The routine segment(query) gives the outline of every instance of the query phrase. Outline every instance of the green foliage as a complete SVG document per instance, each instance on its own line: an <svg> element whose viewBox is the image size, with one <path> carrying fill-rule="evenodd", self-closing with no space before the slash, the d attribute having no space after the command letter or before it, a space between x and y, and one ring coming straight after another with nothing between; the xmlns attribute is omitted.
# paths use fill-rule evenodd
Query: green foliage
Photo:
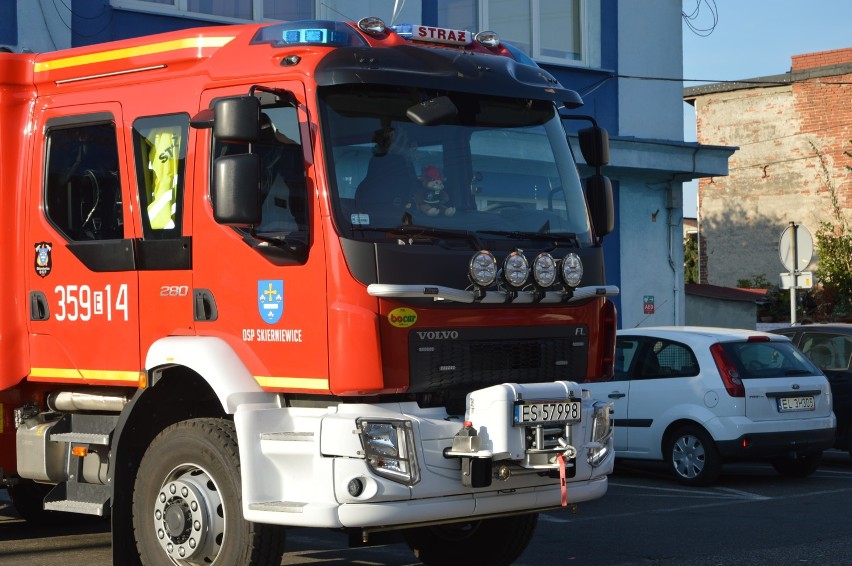
<svg viewBox="0 0 852 566"><path fill-rule="evenodd" d="M780 321L789 320L790 316L790 295L788 290L780 290L778 286L770 283L764 274L755 274L749 278L737 279L737 288L756 289L767 289L766 301L759 305L758 312L758 318L770 318L775 321Z"/></svg>
<svg viewBox="0 0 852 566"><path fill-rule="evenodd" d="M698 242L696 233L691 233L686 235L683 242L684 248L684 283L699 283L698 276L698 264L699 260L698 251Z"/></svg>
<svg viewBox="0 0 852 566"><path fill-rule="evenodd" d="M821 154L817 151L828 189L831 207L831 220L821 222L816 233L816 250L819 260L816 276L821 284L824 297L827 304L821 308L834 318L845 316L852 312L852 228L840 205L836 187ZM852 153L845 151L846 156L852 158ZM846 169L852 171L852 167L846 164Z"/></svg>

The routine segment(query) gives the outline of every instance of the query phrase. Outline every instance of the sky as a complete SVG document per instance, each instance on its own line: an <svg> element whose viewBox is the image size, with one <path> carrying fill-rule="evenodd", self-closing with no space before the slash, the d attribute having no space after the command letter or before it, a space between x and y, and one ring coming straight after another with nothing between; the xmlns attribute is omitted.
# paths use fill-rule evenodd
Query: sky
<svg viewBox="0 0 852 566"><path fill-rule="evenodd" d="M695 86L699 84L783 74L791 69L791 56L815 52L852 47L852 0L682 0L683 13L695 16L683 22L683 75L685 79L698 79L702 82L685 82L684 87ZM697 204L696 183L684 184L684 217L695 217ZM685 140L695 141L695 116L691 106L684 104ZM687 21L699 31L690 30Z"/></svg>

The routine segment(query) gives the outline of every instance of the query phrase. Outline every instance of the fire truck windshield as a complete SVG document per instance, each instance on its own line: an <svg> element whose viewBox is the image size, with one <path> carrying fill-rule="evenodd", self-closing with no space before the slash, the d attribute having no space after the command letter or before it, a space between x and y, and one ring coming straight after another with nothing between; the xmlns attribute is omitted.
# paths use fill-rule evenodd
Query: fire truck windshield
<svg viewBox="0 0 852 566"><path fill-rule="evenodd" d="M517 238L519 234L546 235L583 246L592 242L585 201L563 128L551 102L442 92L411 88L343 85L321 88L319 93L328 169L336 223L343 237L359 239L381 240L406 225L475 233L486 239ZM426 125L408 110L438 98L451 100L457 111Z"/></svg>

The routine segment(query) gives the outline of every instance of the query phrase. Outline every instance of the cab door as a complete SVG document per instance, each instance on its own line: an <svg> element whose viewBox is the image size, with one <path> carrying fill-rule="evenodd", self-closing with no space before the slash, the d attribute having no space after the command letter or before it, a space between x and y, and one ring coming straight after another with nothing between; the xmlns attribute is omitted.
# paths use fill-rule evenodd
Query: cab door
<svg viewBox="0 0 852 566"><path fill-rule="evenodd" d="M31 380L66 382L70 384L138 386L140 373L138 314L138 286L133 243L130 190L126 148L120 132L121 108L118 103L102 103L76 107L46 108L36 120L36 130L44 135L34 148L26 234L25 239L32 256L26 279L30 320Z"/></svg>
<svg viewBox="0 0 852 566"><path fill-rule="evenodd" d="M236 351L260 385L269 389L314 392L329 392L326 267L321 220L312 168L312 150L304 88L299 82L266 83L256 94L261 101L261 138L251 145L214 141L210 129L198 130L195 155L211 157L196 159L195 179L209 178L214 162L218 157L251 151L260 156L262 220L252 231L215 223L209 192L196 183L193 212L193 282L199 305L207 305L196 316L196 334L221 337ZM216 98L247 95L250 86L208 90L202 96L202 108L208 108Z"/></svg>

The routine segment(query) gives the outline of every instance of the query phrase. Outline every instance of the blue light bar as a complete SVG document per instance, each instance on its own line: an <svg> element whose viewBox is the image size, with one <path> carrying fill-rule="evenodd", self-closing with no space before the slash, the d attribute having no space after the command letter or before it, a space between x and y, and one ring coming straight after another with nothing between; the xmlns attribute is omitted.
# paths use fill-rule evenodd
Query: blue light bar
<svg viewBox="0 0 852 566"><path fill-rule="evenodd" d="M308 21L297 21L271 25L258 30L251 42L252 44L267 43L277 47L300 45L357 46L363 46L367 44L356 31L349 26L340 22L313 20Z"/></svg>

